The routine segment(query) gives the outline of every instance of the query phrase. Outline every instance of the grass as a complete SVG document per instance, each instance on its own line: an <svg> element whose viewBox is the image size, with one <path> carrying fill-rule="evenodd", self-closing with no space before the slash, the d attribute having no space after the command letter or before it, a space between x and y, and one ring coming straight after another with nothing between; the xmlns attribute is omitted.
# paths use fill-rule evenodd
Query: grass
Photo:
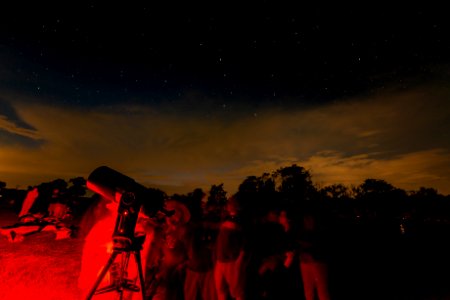
<svg viewBox="0 0 450 300"><path fill-rule="evenodd" d="M25 237L21 242L9 242L5 236L0 235L0 300L7 300L30 299L35 300L78 300L85 299L85 295L94 283L96 278L95 272L107 261L108 253L97 253L99 249L103 249L100 244L98 248L92 248L87 261L85 256L84 275L90 282L83 282L85 290L81 291L78 286L82 265L83 250L86 251L84 238L78 237L55 240L56 233L51 231L43 231ZM0 207L0 227L15 224L17 220L17 215ZM93 296L93 300L110 299L117 299L121 296L112 290L111 292ZM140 294L127 292L123 295L123 299L141 299ZM94 272L91 283L91 271ZM101 244L100 240L95 241Z"/></svg>
<svg viewBox="0 0 450 300"><path fill-rule="evenodd" d="M0 236L0 299L35 299L58 300L65 299L69 300L81 298L77 286L77 282L79 273L83 243L83 239L72 238L60 240L55 240L55 233L51 232L42 232L40 233L28 236L21 242L13 243L9 243L4 236ZM0 216L0 226L10 225L15 223L15 216L9 212L1 211Z"/></svg>

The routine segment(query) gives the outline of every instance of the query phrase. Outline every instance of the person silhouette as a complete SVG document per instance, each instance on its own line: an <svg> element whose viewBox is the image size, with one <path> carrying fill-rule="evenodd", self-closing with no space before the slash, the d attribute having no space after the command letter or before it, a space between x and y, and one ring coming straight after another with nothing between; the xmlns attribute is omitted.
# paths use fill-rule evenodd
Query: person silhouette
<svg viewBox="0 0 450 300"><path fill-rule="evenodd" d="M299 234L299 247L300 269L303 282L305 300L314 300L316 292L319 300L329 300L330 296L328 282L328 274L327 233L325 224L321 214L321 211L318 205L314 203L308 203L303 208Z"/></svg>

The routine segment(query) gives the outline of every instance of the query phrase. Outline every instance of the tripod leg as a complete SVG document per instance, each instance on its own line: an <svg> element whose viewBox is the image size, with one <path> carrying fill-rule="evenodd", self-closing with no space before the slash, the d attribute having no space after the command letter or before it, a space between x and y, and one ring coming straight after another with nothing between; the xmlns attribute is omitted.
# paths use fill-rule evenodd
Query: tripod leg
<svg viewBox="0 0 450 300"><path fill-rule="evenodd" d="M142 300L146 299L145 298L145 287L143 271L140 251L136 251L135 253L134 251L135 256L135 260L137 264L138 271L140 283L142 298Z"/></svg>
<svg viewBox="0 0 450 300"><path fill-rule="evenodd" d="M111 266L119 252L115 251L114 250L106 264L103 268L96 281L94 285L90 291L86 298L86 300L90 300L94 294L96 292L97 288L101 282Z"/></svg>

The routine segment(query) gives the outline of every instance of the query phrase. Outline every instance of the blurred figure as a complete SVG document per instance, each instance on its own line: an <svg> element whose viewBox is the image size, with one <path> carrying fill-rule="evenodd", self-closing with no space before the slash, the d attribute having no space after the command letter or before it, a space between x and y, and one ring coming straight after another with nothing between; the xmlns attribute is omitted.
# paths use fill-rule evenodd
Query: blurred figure
<svg viewBox="0 0 450 300"><path fill-rule="evenodd" d="M299 240L300 246L299 250L300 260L300 268L303 281L305 300L315 300L316 292L319 300L330 300L328 281L328 257L327 253L328 249L327 240L328 242L327 232L323 222L321 212L317 204L305 204L302 214L302 218L300 226Z"/></svg>
<svg viewBox="0 0 450 300"><path fill-rule="evenodd" d="M70 210L67 204L67 199L65 199L64 195L60 189L56 188L53 191L48 209L48 218L59 219L63 220L61 219L68 218L70 215Z"/></svg>
<svg viewBox="0 0 450 300"><path fill-rule="evenodd" d="M113 252L113 236L121 194L117 193L115 201L111 201L102 197L97 204L101 213L90 215L96 218L93 225L85 237L85 241L83 249L80 274L78 281L78 286L83 297L87 296L96 281L97 278ZM148 224L148 217L140 211L135 229L135 236L140 236L145 235L145 239L142 245L141 256L143 270L146 263L146 259L153 237L151 228ZM116 276L118 276L118 270L123 254L119 254L100 284L97 288L97 290L115 283ZM140 285L138 275L137 264L135 260L134 255L130 255L130 259L126 272L125 277L131 279L133 284ZM92 299L116 299L117 295L117 291L113 291L95 295ZM125 291L122 299L141 299L141 292Z"/></svg>
<svg viewBox="0 0 450 300"><path fill-rule="evenodd" d="M287 208L282 208L279 215L279 222L282 226L284 231L285 246L283 260L283 264L284 268L281 276L282 285L281 289L283 290L284 299L302 299L304 294L299 265L299 247L297 238L298 230L298 225L295 218L294 212L295 210Z"/></svg>
<svg viewBox="0 0 450 300"><path fill-rule="evenodd" d="M187 253L186 263L186 275L184 285L184 300L216 300L217 296L214 279L214 261L213 254L215 241L212 233L212 229L202 216L198 217L193 216L187 225L185 241Z"/></svg>
<svg viewBox="0 0 450 300"><path fill-rule="evenodd" d="M226 300L230 297L237 300L241 300L245 299L246 287L247 280L246 275L247 259L244 246L244 230L242 222L241 208L236 198L232 196L228 200L226 207L227 215L219 228L216 245L216 262L214 274L218 300Z"/></svg>
<svg viewBox="0 0 450 300"><path fill-rule="evenodd" d="M80 273L78 282L78 286L81 291L83 296L87 296L87 295L94 284L103 267L112 253L113 247L112 237L116 220L118 207L118 203L114 201L110 201L102 197L98 205L105 205L107 211L102 214L99 219L95 220L93 225L85 237L85 242L83 247ZM109 271L104 278L103 282L99 285L98 289L99 289L112 283ZM111 299L109 293L101 295L100 299Z"/></svg>
<svg viewBox="0 0 450 300"><path fill-rule="evenodd" d="M186 250L184 240L186 236L186 223L190 220L191 216L187 207L182 202L170 199L166 201L165 209L169 211L174 211L173 215L165 218L166 222L163 226L162 231L157 241L151 246L159 249L160 253L156 253L152 251L154 256L159 256L158 260L157 273L153 283L155 287L154 291L150 291L149 299L156 300L183 300L184 275L186 256ZM155 261L154 257L150 261Z"/></svg>
<svg viewBox="0 0 450 300"><path fill-rule="evenodd" d="M264 213L255 225L252 256L257 273L253 275L255 280L253 289L255 290L257 299L271 300L280 299L286 299L283 288L284 255L286 248L286 241L283 228L279 222L279 213L277 209L273 207L268 207L264 209Z"/></svg>
<svg viewBox="0 0 450 300"><path fill-rule="evenodd" d="M22 205L21 212L20 210L19 216L18 214L19 219L26 215L30 213L30 209L33 205L39 194L38 188L36 186L34 187L29 189L27 193L26 197Z"/></svg>

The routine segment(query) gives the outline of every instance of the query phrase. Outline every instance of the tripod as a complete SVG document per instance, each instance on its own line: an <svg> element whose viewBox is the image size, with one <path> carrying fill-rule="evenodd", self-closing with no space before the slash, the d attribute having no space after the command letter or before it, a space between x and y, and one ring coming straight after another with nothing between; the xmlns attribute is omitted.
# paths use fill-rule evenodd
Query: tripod
<svg viewBox="0 0 450 300"><path fill-rule="evenodd" d="M90 300L93 295L116 291L120 296L119 300L122 300L124 291L141 292L143 300L145 299L145 289L143 272L140 252L142 249L142 245L145 239L145 235L134 237L131 240L123 237L115 237L113 251L110 257L97 278L86 299L86 300ZM122 258L118 270L118 277L113 279L110 285L97 289L98 287L113 264L116 258L120 254L122 254ZM126 277L128 265L131 253L133 252L137 266L140 284L140 287L132 282L134 281Z"/></svg>

